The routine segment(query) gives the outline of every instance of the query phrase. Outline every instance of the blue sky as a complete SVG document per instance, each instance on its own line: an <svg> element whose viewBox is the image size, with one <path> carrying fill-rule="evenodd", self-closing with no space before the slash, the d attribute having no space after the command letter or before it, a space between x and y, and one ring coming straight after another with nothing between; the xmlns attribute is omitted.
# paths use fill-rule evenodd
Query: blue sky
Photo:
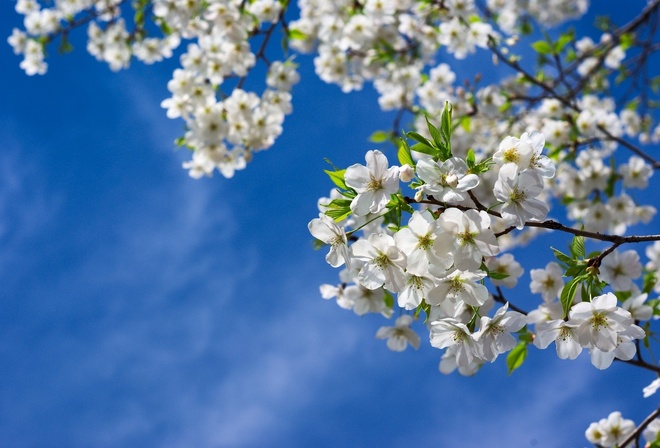
<svg viewBox="0 0 660 448"><path fill-rule="evenodd" d="M331 184L322 174L326 155L339 167L363 161L371 131L390 127L392 118L377 112L376 96L371 89L347 96L315 79L310 57L298 57L303 80L294 90L294 109L277 144L229 181L218 176L194 182L180 166L189 156L171 143L181 134L182 123L167 119L159 104L168 95L166 84L177 60L149 67L135 63L131 70L115 74L86 54L79 35L74 53L49 57L49 73L42 77L25 77L8 45L0 45L0 143L0 441L10 447L228 447L455 446L526 447L587 446L583 435L587 425L616 409L639 423L658 403L641 399L641 389L654 377L618 363L603 373L592 367L585 353L575 362L561 362L551 351L531 350L527 364L508 378L503 359L482 369L476 377L444 376L436 370L441 352L424 343L418 352L391 353L373 334L386 321L378 316L358 317L319 297L318 284L336 281L336 271L325 265L323 252L313 252L307 222L317 215L316 200L330 191ZM8 7L0 17L0 32L7 37L19 19ZM520 297L531 308L535 299Z"/></svg>

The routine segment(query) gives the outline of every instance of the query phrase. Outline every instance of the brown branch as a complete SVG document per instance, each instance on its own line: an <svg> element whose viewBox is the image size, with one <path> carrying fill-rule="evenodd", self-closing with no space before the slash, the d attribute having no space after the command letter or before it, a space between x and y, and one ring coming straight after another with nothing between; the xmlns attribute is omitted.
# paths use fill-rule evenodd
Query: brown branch
<svg viewBox="0 0 660 448"><path fill-rule="evenodd" d="M627 436L618 446L621 448L625 447L634 440L638 439L643 430L655 419L660 415L660 406L650 414L640 425L636 427L634 431Z"/></svg>
<svg viewBox="0 0 660 448"><path fill-rule="evenodd" d="M610 242L618 246L627 243L634 243L656 241L660 241L660 234L650 235L640 235L626 236L606 234L573 228L562 224L553 220L547 220L543 221L526 221L524 225L530 227L544 228L550 230L557 230L577 236L581 236L597 240ZM462 211L475 210L475 207L471 207L458 204L448 204L429 197L424 200L417 201L413 198L407 197L403 198L408 204L417 203L434 205L443 209L452 208L456 208ZM484 206L480 203L476 207L477 210L482 210L493 216L502 217L499 212L484 208L479 208ZM508 228L504 231L497 235L502 235L513 230L513 228Z"/></svg>
<svg viewBox="0 0 660 448"><path fill-rule="evenodd" d="M652 371L658 374L660 374L660 367L648 363L648 362L637 359L625 360L621 360L617 358L615 358L615 360L623 363L632 365Z"/></svg>

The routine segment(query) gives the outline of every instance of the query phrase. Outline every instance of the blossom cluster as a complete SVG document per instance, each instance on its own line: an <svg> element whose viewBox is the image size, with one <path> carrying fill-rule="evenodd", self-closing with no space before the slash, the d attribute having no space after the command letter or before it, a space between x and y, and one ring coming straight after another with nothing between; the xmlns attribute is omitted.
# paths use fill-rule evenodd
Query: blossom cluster
<svg viewBox="0 0 660 448"><path fill-rule="evenodd" d="M150 64L169 58L184 40L189 42L185 51L180 55L181 68L175 70L168 86L172 96L161 103L169 118L182 118L186 125L186 133L177 143L194 151L191 160L183 164L193 178L211 175L216 169L226 177L232 177L235 171L243 168L254 152L269 148L281 133L284 117L292 111L290 88L300 80L293 60L269 61L262 52L253 50L251 42L258 38L267 43L276 25L282 20L283 4L275 0L255 0L246 5L239 0L186 1L162 0L135 3L135 22L129 25L122 16L125 0L84 0L58 1L46 8L37 0L17 0L16 11L25 15L25 31L14 29L9 41L16 53L25 56L21 66L29 75L46 73L47 67L44 57L46 45L59 35L66 51L68 31L87 22L88 50L97 60L106 62L113 71L128 68L133 57L145 63ZM266 87L261 94L243 89L242 84L259 57L267 64ZM160 29L153 31L146 18Z"/></svg>
<svg viewBox="0 0 660 448"><path fill-rule="evenodd" d="M600 369L608 368L614 359L629 360L637 353L634 341L647 335L635 322L652 318L653 310L633 283L641 274L642 266L635 251L612 251L601 259L600 272L580 279L608 284L618 293L628 293L622 307L613 292L598 294L585 283L584 302L576 297L577 282L573 281L573 295L559 302L564 285L564 270L553 261L543 269L532 270L530 290L543 296L540 307L526 314L512 310L507 302L488 317L495 300L483 281L488 277L496 288L515 286L523 271L510 252L505 254L499 241L511 229L542 222L548 214L549 204L538 199L544 189L544 179L552 179L556 171L553 161L543 154L545 137L536 131L503 138L491 159L476 163L473 153L466 159L452 156L449 143L442 140L440 131L428 123L433 142L415 133L414 138L425 147L415 164L405 143L398 152L402 166L390 166L385 154L377 150L366 152L366 165L354 164L344 171L328 172L339 187L332 198L320 199L320 216L309 223L309 230L316 239L331 246L325 260L334 267L345 266L339 286L323 285L321 291L324 298L336 297L338 305L360 315L373 311L390 317L395 302L402 311L426 314L431 345L445 350L440 367L441 371L450 372L457 368L464 374L473 374L482 365L513 349L518 343L513 333L542 350L555 341L558 357L573 360L586 348L594 365ZM403 351L408 340L416 347L420 344L409 328L413 319L399 319L394 327L382 327L378 337L388 336L388 347ZM498 173L490 198L477 198L475 193L484 175L490 175ZM400 185L402 181L415 191L414 198L404 197ZM528 325L536 327L533 333L522 329ZM407 222L400 217L406 213L411 214ZM450 109L445 108L445 120L450 114Z"/></svg>

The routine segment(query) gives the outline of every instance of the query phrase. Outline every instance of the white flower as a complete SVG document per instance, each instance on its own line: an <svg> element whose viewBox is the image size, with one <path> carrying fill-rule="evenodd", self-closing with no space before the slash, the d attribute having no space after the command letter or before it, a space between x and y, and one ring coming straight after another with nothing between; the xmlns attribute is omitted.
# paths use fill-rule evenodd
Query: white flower
<svg viewBox="0 0 660 448"><path fill-rule="evenodd" d="M617 345L613 350L607 351L603 351L595 347L590 348L590 356L592 364L597 368L601 370L608 369L615 358L626 361L632 359L636 353L636 346L632 339L640 339L644 338L645 334L644 330L640 327L636 325L631 325L628 330L617 334Z"/></svg>
<svg viewBox="0 0 660 448"><path fill-rule="evenodd" d="M634 250L628 250L621 253L615 250L604 258L600 267L600 279L610 284L613 289L617 291L630 291L633 287L632 279L640 278L642 271L642 266L639 260L639 254Z"/></svg>
<svg viewBox="0 0 660 448"><path fill-rule="evenodd" d="M627 164L620 165L619 172L623 177L623 183L625 187L643 189L647 188L649 179L653 174L653 169L641 157L635 156L631 156Z"/></svg>
<svg viewBox="0 0 660 448"><path fill-rule="evenodd" d="M398 166L388 168L388 161L385 155L377 150L367 151L365 158L367 165L354 164L348 168L345 173L345 181L346 185L355 190L358 194L352 201L350 206L353 213L359 216L371 213L378 213L382 211L390 200L390 196L398 191Z"/></svg>
<svg viewBox="0 0 660 448"><path fill-rule="evenodd" d="M320 212L319 217L309 222L308 227L311 234L317 239L325 243L330 245L330 250L326 256L326 260L332 267L338 267L345 263L347 264L347 267L350 271L350 252L347 243L347 237L345 231L336 224L331 218Z"/></svg>
<svg viewBox="0 0 660 448"><path fill-rule="evenodd" d="M563 317L563 309L561 304L558 300L553 302L547 302L541 303L538 307L527 314L527 324L536 324L553 320L562 319Z"/></svg>
<svg viewBox="0 0 660 448"><path fill-rule="evenodd" d="M545 269L534 269L529 272L532 280L530 284L531 293L541 293L542 297L545 302L551 302L558 297L564 285L563 276L563 272L560 266L556 262L551 262L546 265Z"/></svg>
<svg viewBox="0 0 660 448"><path fill-rule="evenodd" d="M498 286L502 285L508 288L512 288L516 286L519 277L523 276L524 270L520 264L515 260L513 254L507 253L497 257L491 257L487 258L485 263L489 271L491 271L499 274L508 275L505 279L498 279L492 278L491 281L494 285Z"/></svg>
<svg viewBox="0 0 660 448"><path fill-rule="evenodd" d="M428 158L422 158L417 163L417 176L426 183L419 188L427 194L432 195L439 201L448 202L459 202L464 200L468 197L464 193L476 187L479 183L479 179L477 175L473 174L467 174L468 168L466 162L457 157L453 157L443 162L441 161L436 162Z"/></svg>
<svg viewBox="0 0 660 448"><path fill-rule="evenodd" d="M604 447L613 447L621 442L636 428L633 420L623 419L621 413L617 411L611 413L607 419L602 419L596 423L592 423L586 431L584 436L592 443Z"/></svg>
<svg viewBox="0 0 660 448"><path fill-rule="evenodd" d="M394 327L384 326L379 328L376 334L376 338L381 339L387 339L386 343L388 348L393 351L402 351L406 349L408 343L416 349L418 349L420 345L420 338L410 327L413 321L412 317L408 315L403 315L396 319Z"/></svg>
<svg viewBox="0 0 660 448"><path fill-rule="evenodd" d="M580 344L584 347L593 346L605 352L613 350L617 347L617 334L628 330L634 321L629 312L617 306L617 298L612 292L593 298L591 302L582 302L572 306L569 314L570 322L578 325L577 331Z"/></svg>
<svg viewBox="0 0 660 448"><path fill-rule="evenodd" d="M512 136L508 136L503 139L499 145L498 150L493 155L493 161L500 166L511 163L518 167L521 170L527 169L530 165L535 149L531 143L539 143L530 139L527 133L523 134L524 139L519 139ZM544 144L544 138L541 144L541 151ZM535 133L540 135L543 139L543 134Z"/></svg>
<svg viewBox="0 0 660 448"><path fill-rule="evenodd" d="M527 170L519 173L516 164L505 164L500 170L494 189L494 194L497 199L504 203L501 210L502 218L508 223L514 225L519 229L523 228L526 221L531 219L540 220L545 218L549 210L548 204L536 198L543 191L543 180L540 172L533 170Z"/></svg>
<svg viewBox="0 0 660 448"><path fill-rule="evenodd" d="M327 300L336 297L336 301L339 306L344 309L353 309L354 304L344 293L344 288L342 284L336 285L336 286L328 284L322 284L319 288L322 298Z"/></svg>
<svg viewBox="0 0 660 448"><path fill-rule="evenodd" d="M488 298L488 291L486 287L478 281L485 277L486 273L482 271L473 272L467 271L453 270L444 277L440 279L436 287L429 291L426 298L429 303L433 305L439 305L446 300L450 300L455 303L461 301L468 305L478 307L484 304Z"/></svg>
<svg viewBox="0 0 660 448"><path fill-rule="evenodd" d="M649 385L643 388L643 398L647 398L655 394L660 387L660 378L656 378L656 379L652 381Z"/></svg>
<svg viewBox="0 0 660 448"><path fill-rule="evenodd" d="M490 216L483 211L470 210L463 212L455 208L449 208L440 215L438 222L443 231L434 242L434 247L437 253L453 252L455 267L462 270L477 270L481 266L482 256L493 256L499 254L499 245L493 232L490 228Z"/></svg>
<svg viewBox="0 0 660 448"><path fill-rule="evenodd" d="M540 349L546 349L551 342L555 341L557 354L560 359L575 359L581 352L583 348L579 343L576 332L576 325L565 322L562 318L543 322L536 323L536 334L533 342L536 347Z"/></svg>
<svg viewBox="0 0 660 448"><path fill-rule="evenodd" d="M397 300L399 307L409 310L414 309L418 307L431 289L435 286L433 278L426 275L418 275L407 273L405 281L405 287L398 295Z"/></svg>
<svg viewBox="0 0 660 448"><path fill-rule="evenodd" d="M529 133L526 132L522 134L520 140L527 143L532 149L532 155L530 159L529 166L526 168L537 170L545 178L553 178L556 172L556 168L553 162L546 156L542 154L545 143L545 138L543 134L536 131Z"/></svg>
<svg viewBox="0 0 660 448"><path fill-rule="evenodd" d="M350 285L344 291L344 296L347 302L354 304L352 306L354 313L360 316L369 313L380 313L388 317L391 315L391 309L387 308L384 299L384 290L380 288L374 290L365 288L361 285Z"/></svg>
<svg viewBox="0 0 660 448"><path fill-rule="evenodd" d="M605 58L604 63L605 66L612 69L618 69L622 62L625 57L625 52L620 45L612 48Z"/></svg>
<svg viewBox="0 0 660 448"><path fill-rule="evenodd" d="M511 333L520 330L526 323L524 315L518 312L512 311L508 311L508 302L504 306L500 307L492 318L485 316L481 317L481 321L480 330L477 337L481 343L483 352L483 359L493 362L498 355L506 352L514 348L517 342Z"/></svg>
<svg viewBox="0 0 660 448"><path fill-rule="evenodd" d="M645 304L648 294L645 293L637 295L633 295L623 302L622 308L630 312L634 319L638 321L643 321L651 319L653 316L653 308L650 306Z"/></svg>
<svg viewBox="0 0 660 448"><path fill-rule="evenodd" d="M364 261L365 263L360 270L358 276L359 281L364 287L372 290L380 287L384 284L387 289L393 292L401 292L405 287L405 277L404 270L406 262L406 256L401 250L397 248L393 238L386 234L372 234L366 239L360 239L351 246L354 258Z"/></svg>
<svg viewBox="0 0 660 448"><path fill-rule="evenodd" d="M466 325L452 318L445 318L431 323L430 336L430 341L432 346L438 348L444 348L453 347L456 364L460 367L469 366L476 358L480 358L480 346Z"/></svg>
<svg viewBox="0 0 660 448"><path fill-rule="evenodd" d="M397 246L407 255L407 271L412 274L421 275L428 274L429 264L447 269L452 265L453 261L452 254L448 251L439 253L434 246L434 242L439 232L437 222L428 210L421 211L423 212L416 211L412 214L407 227L400 230L394 236Z"/></svg>
<svg viewBox="0 0 660 448"><path fill-rule="evenodd" d="M478 358L474 358L471 362L464 365L458 365L456 358L457 353L459 350L459 345L454 345L447 348L440 361L439 366L439 371L446 375L450 374L458 368L459 374L466 376L474 376L484 362Z"/></svg>
<svg viewBox="0 0 660 448"><path fill-rule="evenodd" d="M648 444L644 446L650 446L654 442L660 441L660 419L655 419L645 428L642 435Z"/></svg>

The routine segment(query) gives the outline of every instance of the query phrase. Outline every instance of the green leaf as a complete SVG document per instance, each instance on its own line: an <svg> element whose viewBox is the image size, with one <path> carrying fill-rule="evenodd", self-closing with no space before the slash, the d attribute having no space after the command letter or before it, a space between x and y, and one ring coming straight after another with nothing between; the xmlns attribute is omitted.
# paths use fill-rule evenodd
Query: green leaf
<svg viewBox="0 0 660 448"><path fill-rule="evenodd" d="M324 171L330 178L335 185L340 188L344 190L349 190L348 186L345 184L344 177L346 169L342 170L334 170L336 171L324 170Z"/></svg>
<svg viewBox="0 0 660 448"><path fill-rule="evenodd" d="M654 93L658 93L659 90L660 92L660 76L654 76L654 77L650 79L650 84L651 88Z"/></svg>
<svg viewBox="0 0 660 448"><path fill-rule="evenodd" d="M350 207L346 209L335 208L337 209L330 209L326 210L325 214L330 217L336 222L340 222L348 217L351 213Z"/></svg>
<svg viewBox="0 0 660 448"><path fill-rule="evenodd" d="M501 273L496 271L489 271L488 274L489 277L496 280L500 280L508 278L510 275L505 273Z"/></svg>
<svg viewBox="0 0 660 448"><path fill-rule="evenodd" d="M398 159L401 165L408 165L414 168L415 164L410 151L410 148L407 143L404 139L400 139L398 152L397 153Z"/></svg>
<svg viewBox="0 0 660 448"><path fill-rule="evenodd" d="M161 30L161 32L166 36L170 36L168 35L172 34L172 30L165 20L160 20L159 26Z"/></svg>
<svg viewBox="0 0 660 448"><path fill-rule="evenodd" d="M575 31L571 30L569 32L562 34L554 46L554 53L557 54L561 53L562 51L566 46L568 44L574 40L574 32Z"/></svg>
<svg viewBox="0 0 660 448"><path fill-rule="evenodd" d="M391 132L381 131L374 131L369 138L369 141L375 143L380 143L385 142L391 139L392 135L392 133Z"/></svg>
<svg viewBox="0 0 660 448"><path fill-rule="evenodd" d="M579 276L574 278L567 283L562 290L560 300L562 305L563 311L563 317L566 317L572 305L577 289L578 285L584 280L584 276Z"/></svg>
<svg viewBox="0 0 660 448"><path fill-rule="evenodd" d="M552 251L553 251L555 256L559 261L565 265L570 266L575 266L576 264L575 260L574 260L570 257L562 252L556 249L551 247Z"/></svg>
<svg viewBox="0 0 660 448"><path fill-rule="evenodd" d="M318 250L327 245L328 244L320 240L314 238L313 241L313 248L314 250Z"/></svg>
<svg viewBox="0 0 660 448"><path fill-rule="evenodd" d="M388 308L392 308L394 305L394 298L391 293L387 290L385 290L384 299L385 304Z"/></svg>
<svg viewBox="0 0 660 448"><path fill-rule="evenodd" d="M635 39L633 34L631 33L624 33L619 37L621 46L624 51L634 45Z"/></svg>
<svg viewBox="0 0 660 448"><path fill-rule="evenodd" d="M552 54L553 52L553 48L550 43L546 42L548 41L539 40L531 44L532 48L538 53L542 55Z"/></svg>
<svg viewBox="0 0 660 448"><path fill-rule="evenodd" d="M569 248L571 254L573 258L584 258L586 254L584 237L580 236L575 236L572 241Z"/></svg>
<svg viewBox="0 0 660 448"><path fill-rule="evenodd" d="M595 27L602 31L608 31L612 27L612 23L609 17L608 16L598 15L595 19Z"/></svg>
<svg viewBox="0 0 660 448"><path fill-rule="evenodd" d="M73 51L73 47L69 41L66 33L62 35L60 44L58 48L58 53L61 54L69 53L69 52Z"/></svg>
<svg viewBox="0 0 660 448"><path fill-rule="evenodd" d="M643 278L643 284L642 293L646 293L649 294L653 289L658 279L656 273L653 271L648 271L650 272L646 272Z"/></svg>
<svg viewBox="0 0 660 448"><path fill-rule="evenodd" d="M423 143L418 143L409 148L413 151L422 153L430 155L434 157L434 158L438 157L438 150L430 146Z"/></svg>
<svg viewBox="0 0 660 448"><path fill-rule="evenodd" d="M467 165L470 170L475 166L476 158L473 149L470 148L467 153L466 160Z"/></svg>
<svg viewBox="0 0 660 448"><path fill-rule="evenodd" d="M414 315L415 318L419 318L418 317L421 311L424 311L426 316L423 323L427 322L431 312L431 305L427 304L422 298L422 302L420 304L416 309Z"/></svg>
<svg viewBox="0 0 660 448"><path fill-rule="evenodd" d="M440 148L444 145L441 139L440 133L437 128L430 123L427 116L425 114L425 118L429 132L434 142L436 147Z"/></svg>
<svg viewBox="0 0 660 448"><path fill-rule="evenodd" d="M430 147L433 147L433 144L425 137L415 132L411 131L406 133L406 136L418 142Z"/></svg>
<svg viewBox="0 0 660 448"><path fill-rule="evenodd" d="M496 280L500 280L509 277L509 274L503 273L496 271L490 271L484 262L481 263L480 269L486 272L488 276L489 277Z"/></svg>
<svg viewBox="0 0 660 448"><path fill-rule="evenodd" d="M337 222L339 222L347 218L352 212L350 208L351 200L347 199L334 199L326 206L327 208L325 212L326 215L332 218Z"/></svg>
<svg viewBox="0 0 660 448"><path fill-rule="evenodd" d="M566 277L573 277L581 275L585 273L586 269L586 265L583 261L582 263L571 266L567 269L564 275Z"/></svg>
<svg viewBox="0 0 660 448"><path fill-rule="evenodd" d="M294 40L306 40L308 37L305 33L297 29L289 29L288 31L288 35L289 39Z"/></svg>
<svg viewBox="0 0 660 448"><path fill-rule="evenodd" d="M483 173L489 171L492 165L494 165L493 159L489 157L481 161L470 169L470 173L474 174L478 174Z"/></svg>
<svg viewBox="0 0 660 448"><path fill-rule="evenodd" d="M325 207L332 208L343 208L350 207L350 203L353 202L349 199L334 199Z"/></svg>
<svg viewBox="0 0 660 448"><path fill-rule="evenodd" d="M529 35L533 32L533 28L531 23L529 19L524 16L523 17L522 22L520 26L520 30L521 34L525 35Z"/></svg>
<svg viewBox="0 0 660 448"><path fill-rule="evenodd" d="M446 160L451 157L451 144L452 122L452 105L448 102L446 102L441 118L440 135L441 133L442 143L444 144L444 148L439 148L442 150L441 155L441 159Z"/></svg>
<svg viewBox="0 0 660 448"><path fill-rule="evenodd" d="M523 342L523 341L528 344L533 343L534 337L532 333L527 330L527 326L524 326L522 329L517 332L519 340L519 341Z"/></svg>
<svg viewBox="0 0 660 448"><path fill-rule="evenodd" d="M471 128L471 117L467 115L464 115L460 120L461 127L462 127L464 131L469 132L470 132Z"/></svg>
<svg viewBox="0 0 660 448"><path fill-rule="evenodd" d="M522 365L526 358L527 354L527 343L521 340L508 354L506 360L508 371L508 375L512 374L512 373Z"/></svg>

